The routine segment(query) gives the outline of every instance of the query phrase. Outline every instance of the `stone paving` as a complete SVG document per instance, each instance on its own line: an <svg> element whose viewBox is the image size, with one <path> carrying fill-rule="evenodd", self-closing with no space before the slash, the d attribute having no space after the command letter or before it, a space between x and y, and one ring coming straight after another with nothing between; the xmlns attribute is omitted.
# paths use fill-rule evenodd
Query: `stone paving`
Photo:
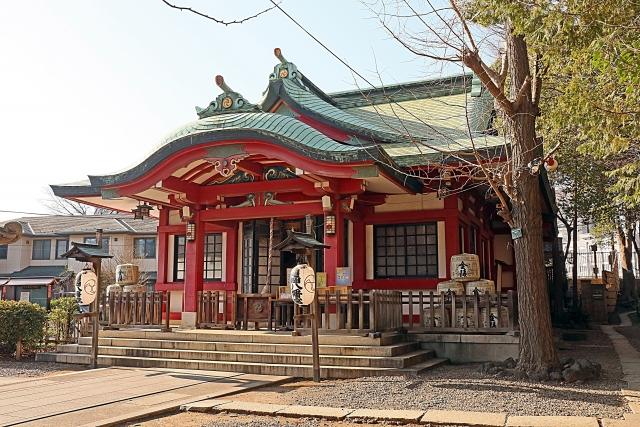
<svg viewBox="0 0 640 427"><path fill-rule="evenodd" d="M624 419L607 419L599 420L595 417L573 416L510 416L505 413L430 410L426 411L334 408L292 405L279 405L240 401L220 400L193 403L182 407L185 411L220 413L226 412L248 414L293 417L304 418L308 417L350 421L387 423L394 422L405 424L423 424L433 426L537 427L640 427L640 353L620 334L612 326L602 325L602 330L609 336L619 357L627 387L621 391L633 413L626 414ZM628 316L622 315L623 322L622 326L631 326Z"/></svg>
<svg viewBox="0 0 640 427"><path fill-rule="evenodd" d="M0 425L7 425L69 426L78 425L104 425L106 420L116 421L123 417L156 413L160 410L176 409L186 402L221 396L289 379L288 377L267 376L213 371L199 371L164 369L105 368L23 381L0 386Z"/></svg>
<svg viewBox="0 0 640 427"><path fill-rule="evenodd" d="M601 329L608 335L611 340L620 360L624 376L623 380L627 382L627 388L621 391L633 413L633 414L626 416L624 420L602 420L603 427L635 427L640 426L640 353L629 342L623 335L616 331L614 327L609 325L602 325ZM621 327L631 327L632 324L629 318L628 314L621 314Z"/></svg>

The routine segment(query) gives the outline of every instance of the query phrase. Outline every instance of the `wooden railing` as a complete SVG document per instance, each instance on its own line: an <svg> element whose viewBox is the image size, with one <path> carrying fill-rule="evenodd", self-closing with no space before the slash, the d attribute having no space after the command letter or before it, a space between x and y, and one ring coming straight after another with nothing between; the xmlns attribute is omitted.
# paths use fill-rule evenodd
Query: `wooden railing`
<svg viewBox="0 0 640 427"><path fill-rule="evenodd" d="M133 327L162 327L163 330L169 330L170 310L170 292L112 292L107 297L107 305L105 311L107 315L107 324L110 328Z"/></svg>
<svg viewBox="0 0 640 427"><path fill-rule="evenodd" d="M336 288L335 290L323 289L319 290L317 295L319 309L318 326L321 332L334 332L338 333L353 332L381 332L402 329L402 311L401 292L384 290L364 290L341 292ZM298 330L310 328L310 320L295 320L293 329ZM294 311L294 319L300 314L308 313L311 308L295 306Z"/></svg>
<svg viewBox="0 0 640 427"><path fill-rule="evenodd" d="M92 332L92 321L93 313L82 313L74 315L72 323L72 342L78 343L78 339L82 337L91 336Z"/></svg>
<svg viewBox="0 0 640 427"><path fill-rule="evenodd" d="M217 291L199 291L197 295L197 327L202 328L220 327L225 328L234 327L236 320L237 295L235 291L230 291L221 290Z"/></svg>
<svg viewBox="0 0 640 427"><path fill-rule="evenodd" d="M459 295L449 292L435 293L431 291L404 291L402 297L402 303L404 307L405 327L412 330L423 330L427 332L462 332L503 333L512 332L518 328L517 303L513 290L500 294L481 293L477 291L472 295Z"/></svg>

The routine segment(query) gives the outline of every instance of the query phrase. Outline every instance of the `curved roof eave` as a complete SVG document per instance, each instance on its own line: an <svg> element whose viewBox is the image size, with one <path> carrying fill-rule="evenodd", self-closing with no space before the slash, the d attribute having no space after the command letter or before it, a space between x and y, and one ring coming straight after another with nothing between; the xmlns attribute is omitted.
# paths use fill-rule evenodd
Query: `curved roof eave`
<svg viewBox="0 0 640 427"><path fill-rule="evenodd" d="M290 150L300 155L316 160L335 164L375 162L382 165L382 159L387 160L378 147L359 147L346 145L335 141L295 118L273 113L233 113L209 117L187 124L169 136L159 148L143 161L130 169L113 175L89 176L91 187L98 188L127 183L138 179L172 155L188 148L207 147L213 142L233 141L242 144L242 140L267 142Z"/></svg>
<svg viewBox="0 0 640 427"><path fill-rule="evenodd" d="M55 196L60 197L66 198L83 197L87 197L100 196L101 194L100 188L92 185L89 183L84 184L62 185L50 185L50 187Z"/></svg>

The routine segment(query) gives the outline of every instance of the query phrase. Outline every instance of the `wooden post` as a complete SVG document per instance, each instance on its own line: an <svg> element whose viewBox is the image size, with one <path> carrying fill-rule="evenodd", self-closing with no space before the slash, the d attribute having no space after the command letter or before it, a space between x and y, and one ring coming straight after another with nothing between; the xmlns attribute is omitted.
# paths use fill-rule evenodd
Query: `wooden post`
<svg viewBox="0 0 640 427"><path fill-rule="evenodd" d="M320 372L319 349L318 324L319 310L318 297L317 292L312 304L311 321L312 345L313 374L313 382L321 382Z"/></svg>
<svg viewBox="0 0 640 427"><path fill-rule="evenodd" d="M166 297L165 316L166 314L164 330L168 332L171 331L170 326L170 311L171 293L167 291L166 293Z"/></svg>
<svg viewBox="0 0 640 427"><path fill-rule="evenodd" d="M98 367L98 345L99 323L100 297L101 287L100 288L101 259L95 257L92 262L97 278L96 289L96 297L93 303L93 307L92 344L92 368L95 369Z"/></svg>

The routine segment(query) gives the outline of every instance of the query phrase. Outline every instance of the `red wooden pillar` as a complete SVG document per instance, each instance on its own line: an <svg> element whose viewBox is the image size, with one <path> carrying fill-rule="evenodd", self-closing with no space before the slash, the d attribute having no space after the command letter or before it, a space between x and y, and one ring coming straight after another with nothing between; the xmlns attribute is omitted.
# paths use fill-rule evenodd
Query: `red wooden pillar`
<svg viewBox="0 0 640 427"><path fill-rule="evenodd" d="M168 241L169 235L165 231L160 231L161 227L169 225L169 216L170 210L163 206L159 211L158 239L157 276L157 283L163 284L167 283L167 274L168 252Z"/></svg>
<svg viewBox="0 0 640 427"><path fill-rule="evenodd" d="M184 289L183 312L184 312L193 313L193 320L195 323L195 315L197 307L197 292L203 289L204 249L204 244L205 230L204 223L200 221L200 210L195 210L193 221L195 224L195 240L187 240L185 251L185 272ZM186 324L190 323L190 316L187 316L183 313L183 319Z"/></svg>
<svg viewBox="0 0 640 427"><path fill-rule="evenodd" d="M331 246L324 251L324 267L327 277L327 285L334 286L336 279L336 268L344 265L344 216L340 209L339 205L340 201L337 199L332 199L333 207L332 212L327 212L325 215L325 231L324 244ZM328 215L335 215L335 234L331 235L326 235L326 221Z"/></svg>
<svg viewBox="0 0 640 427"><path fill-rule="evenodd" d="M238 224L236 221L235 225L227 230L226 245L226 264L225 266L227 290L237 290L237 266Z"/></svg>
<svg viewBox="0 0 640 427"><path fill-rule="evenodd" d="M459 219L458 202L458 197L454 195L444 198L444 206L446 214L445 228L446 240L446 247L445 251L446 255L446 275L449 280L451 278L450 261L452 256L460 253L459 236L459 227L460 223Z"/></svg>
<svg viewBox="0 0 640 427"><path fill-rule="evenodd" d="M360 218L354 218L352 219L353 223L353 270L353 284L357 286L363 286L366 279L366 231L365 222Z"/></svg>

